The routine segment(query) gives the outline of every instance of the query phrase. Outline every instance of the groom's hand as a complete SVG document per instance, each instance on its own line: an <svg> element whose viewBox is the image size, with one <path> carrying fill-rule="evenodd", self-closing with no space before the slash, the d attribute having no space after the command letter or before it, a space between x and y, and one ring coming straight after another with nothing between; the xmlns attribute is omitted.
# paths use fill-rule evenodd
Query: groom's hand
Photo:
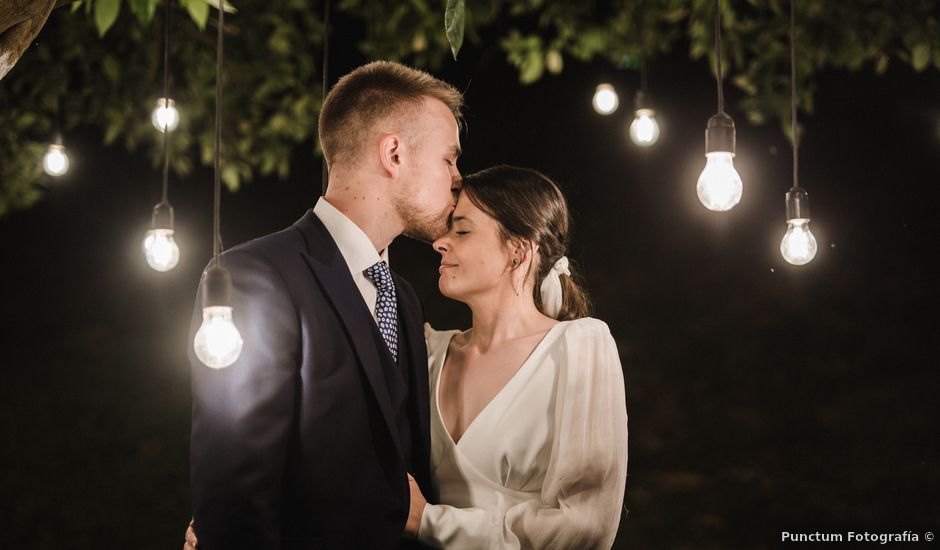
<svg viewBox="0 0 940 550"><path fill-rule="evenodd" d="M195 521L191 520L186 531L185 536L185 542L182 550L198 550L198 542L194 528L194 522Z"/></svg>
<svg viewBox="0 0 940 550"><path fill-rule="evenodd" d="M410 491L410 505L409 516L406 523L404 535L410 538L416 538L423 513L424 508L427 503L415 479L409 473L408 476ZM188 548L185 550L193 550Z"/></svg>

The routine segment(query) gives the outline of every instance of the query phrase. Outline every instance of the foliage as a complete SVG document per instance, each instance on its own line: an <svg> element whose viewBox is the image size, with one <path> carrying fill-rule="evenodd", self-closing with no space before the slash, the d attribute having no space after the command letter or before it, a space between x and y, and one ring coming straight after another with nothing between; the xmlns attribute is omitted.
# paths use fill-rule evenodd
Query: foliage
<svg viewBox="0 0 940 550"><path fill-rule="evenodd" d="M563 71L566 60L605 59L618 68L637 71L642 53L653 65L662 54L685 47L693 60L706 59L713 66L713 2L709 0L472 0L406 0L391 3L368 0L341 0L336 7L341 17L360 21L366 33L357 46L367 57L400 60L435 71L466 42L483 49L497 43L524 85ZM161 86L162 17L156 15L158 0L84 0L72 3L72 10L56 9L38 41L0 85L0 149L0 215L11 209L27 207L40 197L39 155L53 128L55 113L60 111L64 130L88 124L101 128L106 142L150 150L155 167L160 163L162 140L148 120ZM288 176L290 154L297 145L312 142L321 98L322 4L295 0L239 0L235 15L227 19L223 147L225 184L232 189L258 175ZM885 71L893 61L909 65L916 71L940 68L940 17L932 0L858 0L854 2L798 0L798 75L801 110L812 111L813 75L828 69ZM784 0L721 0L724 74L743 96L737 106L754 125L774 120L789 127L788 3ZM215 50L209 5L218 6L218 0L178 0L173 16L170 94L181 108L181 125L171 136L172 168L179 175L190 173L196 163L211 165L214 112Z"/></svg>
<svg viewBox="0 0 940 550"><path fill-rule="evenodd" d="M0 105L11 107L0 110L0 213L29 206L40 197L41 186L51 182L38 168L45 143L54 129L57 112L68 143L67 131L83 124L100 127L106 143L120 143L129 150L147 149L156 168L162 160L163 137L150 124L150 113L162 91L162 10L157 18L146 2L129 2L134 9L120 12L114 25L103 27L99 23L107 18L95 16L99 0L80 10L56 10L38 40L0 85ZM223 122L223 182L232 190L255 175L288 176L290 155L296 145L313 139L321 94L320 73L310 54L322 44L323 23L303 0L272 3L245 0L242 4L255 13L248 21L234 16L226 20ZM213 159L215 68L215 33L199 29L202 11L191 6L206 0L189 0L172 14L170 96L176 100L182 118L179 127L170 135L171 164L176 175L190 174L197 162L208 167ZM154 24L141 25L141 17L150 17ZM132 174L130 181L144 175Z"/></svg>

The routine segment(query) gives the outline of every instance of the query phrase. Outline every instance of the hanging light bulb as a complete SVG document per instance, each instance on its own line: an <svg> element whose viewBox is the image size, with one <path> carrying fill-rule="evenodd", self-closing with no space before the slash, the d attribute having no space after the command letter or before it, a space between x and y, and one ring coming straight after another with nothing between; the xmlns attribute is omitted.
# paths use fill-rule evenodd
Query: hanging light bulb
<svg viewBox="0 0 940 550"><path fill-rule="evenodd" d="M158 131L163 132L165 128L168 131L172 131L179 125L179 114L173 99L165 98L159 98L153 111L151 120L153 125Z"/></svg>
<svg viewBox="0 0 940 550"><path fill-rule="evenodd" d="M726 114L721 112L710 118L706 132L706 165L697 182L696 191L699 199L706 208L715 211L726 211L737 205L741 198L743 189L742 180L733 166L734 146L735 137L733 120Z"/></svg>
<svg viewBox="0 0 940 550"><path fill-rule="evenodd" d="M230 298L231 281L227 270L215 265L206 270L202 284L203 302L203 321L194 338L194 350L198 359L208 367L219 369L230 366L238 359L244 342L233 320Z"/></svg>
<svg viewBox="0 0 940 550"><path fill-rule="evenodd" d="M720 23L719 1L715 0L714 6L715 18L715 40L718 100L718 112L708 120L706 132L706 165L697 182L696 191L699 199L706 208L715 211L726 211L734 207L741 199L743 188L742 181L733 164L733 159L735 152L735 126L732 118L724 112L724 102L722 84Z"/></svg>
<svg viewBox="0 0 940 550"><path fill-rule="evenodd" d="M221 265L220 209L221 191L221 136L223 44L224 10L219 8L217 36L216 97L214 195L213 222L213 260L210 268L206 270L202 283L203 321L194 338L194 351L198 359L210 368L220 369L232 365L238 358L241 352L243 342L239 332L233 321L233 309L231 305L231 279L229 273Z"/></svg>
<svg viewBox="0 0 940 550"><path fill-rule="evenodd" d="M67 172L70 166L70 161L63 144L61 135L57 134L54 139L53 143L50 143L43 157L42 165L44 170L48 175L56 177L62 176Z"/></svg>
<svg viewBox="0 0 940 550"><path fill-rule="evenodd" d="M634 100L635 108L635 117L629 128L629 134L632 141L637 145L643 147L649 147L656 143L660 134L660 129L655 117L655 113L653 109L649 108L648 99L642 88L637 93Z"/></svg>
<svg viewBox="0 0 940 550"><path fill-rule="evenodd" d="M609 115L616 111L619 105L619 98L615 90L611 84L607 83L602 83L597 86L592 102L596 112L602 115Z"/></svg>
<svg viewBox="0 0 940 550"><path fill-rule="evenodd" d="M651 109L638 109L635 114L635 117L629 128L629 133L632 141L637 145L643 147L649 147L656 143L659 137L660 131L659 126L656 120L654 111Z"/></svg>
<svg viewBox="0 0 940 550"><path fill-rule="evenodd" d="M791 121L793 160L793 185L786 196L787 230L781 242L780 249L782 255L787 262L794 265L804 265L813 260L817 252L817 242L809 228L809 201L807 192L798 185L798 144L795 57L795 8L793 0L791 0L790 42L791 50Z"/></svg>
<svg viewBox="0 0 940 550"><path fill-rule="evenodd" d="M804 265L813 260L817 252L817 242L809 227L809 213L808 194L801 188L793 188L786 194L787 222L787 230L781 242L780 249L782 255L786 261L794 265Z"/></svg>
<svg viewBox="0 0 940 550"><path fill-rule="evenodd" d="M143 244L144 253L149 266L156 271L163 272L171 270L178 264L180 253L179 248L174 238L174 231L173 227L174 217L173 209L168 202L163 201L154 207L152 221L152 227L146 234Z"/></svg>

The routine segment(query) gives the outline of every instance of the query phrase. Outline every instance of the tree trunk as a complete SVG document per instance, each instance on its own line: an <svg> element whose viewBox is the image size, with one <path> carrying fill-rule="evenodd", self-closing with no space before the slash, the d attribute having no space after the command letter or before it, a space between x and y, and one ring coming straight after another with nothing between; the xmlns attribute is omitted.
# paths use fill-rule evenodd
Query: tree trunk
<svg viewBox="0 0 940 550"><path fill-rule="evenodd" d="M4 77L13 67L29 46L44 25L50 13L56 4L56 0L0 0L0 80Z"/></svg>

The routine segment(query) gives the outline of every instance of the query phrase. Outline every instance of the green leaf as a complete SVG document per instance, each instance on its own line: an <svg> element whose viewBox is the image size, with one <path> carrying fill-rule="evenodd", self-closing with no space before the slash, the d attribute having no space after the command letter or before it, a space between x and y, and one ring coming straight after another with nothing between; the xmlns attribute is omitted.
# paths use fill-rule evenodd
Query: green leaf
<svg viewBox="0 0 940 550"><path fill-rule="evenodd" d="M207 22L209 11L209 4L204 0L189 0L186 4L186 8L189 13L191 18L196 24L200 30L204 30Z"/></svg>
<svg viewBox="0 0 940 550"><path fill-rule="evenodd" d="M447 39L450 45L453 56L455 60L462 45L464 37L466 8L465 10L465 0L447 0L445 12L445 31Z"/></svg>
<svg viewBox="0 0 940 550"><path fill-rule="evenodd" d="M152 19L155 12L157 0L129 0L132 13L134 13L140 23L147 26Z"/></svg>
<svg viewBox="0 0 940 550"><path fill-rule="evenodd" d="M83 2L83 0L75 0L77 1L73 2L70 8L70 13L74 13L82 6Z"/></svg>
<svg viewBox="0 0 940 550"><path fill-rule="evenodd" d="M531 49L526 54L519 68L520 73L519 76L520 82L524 84L530 84L538 80L542 75L544 69L543 58L539 49Z"/></svg>
<svg viewBox="0 0 940 550"><path fill-rule="evenodd" d="M94 4L94 11L95 21L99 36L103 36L116 20L120 10L121 0L96 0Z"/></svg>
<svg viewBox="0 0 940 550"><path fill-rule="evenodd" d="M911 63L914 69L919 72L924 70L927 66L930 60L930 47L928 43L922 42L913 47L911 51Z"/></svg>
<svg viewBox="0 0 940 550"><path fill-rule="evenodd" d="M227 0L225 0L224 3L225 13L237 13L236 8ZM209 5L219 10L219 0L205 0Z"/></svg>
<svg viewBox="0 0 940 550"><path fill-rule="evenodd" d="M560 53L556 50L550 50L546 53L545 60L545 66L550 73L555 74L560 74L564 68L563 59Z"/></svg>
<svg viewBox="0 0 940 550"><path fill-rule="evenodd" d="M238 190L240 183L240 177L237 168L231 164L222 165L221 180L229 190L233 192Z"/></svg>
<svg viewBox="0 0 940 550"><path fill-rule="evenodd" d="M120 62L112 55L108 55L103 58L101 68L103 74L107 80L113 83L117 83L120 77Z"/></svg>

